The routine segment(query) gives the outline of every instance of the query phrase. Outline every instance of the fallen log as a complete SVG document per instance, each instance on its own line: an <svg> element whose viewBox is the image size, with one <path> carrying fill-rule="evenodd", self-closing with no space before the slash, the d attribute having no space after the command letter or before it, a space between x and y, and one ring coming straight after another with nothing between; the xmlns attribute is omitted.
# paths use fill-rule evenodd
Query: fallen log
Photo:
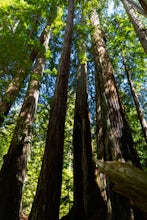
<svg viewBox="0 0 147 220"><path fill-rule="evenodd" d="M118 161L111 161L103 162L97 159L96 164L100 172L104 173L108 176L109 176L113 184L112 185L112 189L116 192L124 196L130 200L132 206L139 208L142 211L146 214L147 214L147 172L146 172L127 163L123 163Z"/></svg>

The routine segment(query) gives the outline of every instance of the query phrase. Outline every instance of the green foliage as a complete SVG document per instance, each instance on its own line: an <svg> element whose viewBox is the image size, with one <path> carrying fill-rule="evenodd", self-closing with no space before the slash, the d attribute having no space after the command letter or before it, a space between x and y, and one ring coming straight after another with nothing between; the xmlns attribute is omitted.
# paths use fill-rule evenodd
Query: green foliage
<svg viewBox="0 0 147 220"><path fill-rule="evenodd" d="M64 148L64 160L62 178L62 188L61 192L60 209L60 217L67 215L73 204L73 155L72 150L73 152L72 145L73 127L74 108L75 96L71 91L69 91L67 107L67 111L65 127L65 131Z"/></svg>
<svg viewBox="0 0 147 220"><path fill-rule="evenodd" d="M9 146L11 142L11 139L13 135L14 128L14 124L9 124L4 127L0 128L0 167L2 166L3 160L3 156L7 153Z"/></svg>
<svg viewBox="0 0 147 220"><path fill-rule="evenodd" d="M58 72L59 71L55 68L51 69L53 70L49 69L46 69L45 72L46 73L53 76L57 76Z"/></svg>
<svg viewBox="0 0 147 220"><path fill-rule="evenodd" d="M62 19L64 14L63 8L59 7L58 6L57 16L53 23L52 28L52 34L55 35L59 35L59 32L64 29L65 25L65 21L64 23Z"/></svg>
<svg viewBox="0 0 147 220"><path fill-rule="evenodd" d="M22 204L22 208L24 213L29 214L30 212L33 201L36 192L37 182L38 184L38 179L42 163L42 159L44 150L44 141L40 141L40 142L33 143L33 144L31 147L31 155L28 163L27 172L27 180L24 189Z"/></svg>
<svg viewBox="0 0 147 220"><path fill-rule="evenodd" d="M0 127L0 168L2 165L3 161L3 157L6 153L7 154L11 141L11 140L13 136L14 131L16 122L18 117L19 110L20 110L19 106L15 107L17 108L13 107L15 108L11 111L11 114L9 114L9 117L6 117L5 121L2 127Z"/></svg>
<svg viewBox="0 0 147 220"><path fill-rule="evenodd" d="M31 13L31 10L29 6L25 1L21 1L19 4L18 1L3 1L3 5L0 10L0 46L1 50L0 63L0 69L4 72L8 74L12 73L12 75L16 73L17 69L22 68L23 68L27 69L28 63L29 65L28 49L25 45L27 40L28 34L28 23L29 21L27 17L29 17L29 13Z"/></svg>
<svg viewBox="0 0 147 220"><path fill-rule="evenodd" d="M131 107L133 106L125 105L125 107L127 114L133 138L134 141L136 146L136 149L140 158L142 166L146 171L147 169L147 145L143 136L140 123L137 115L136 110L137 109L133 108Z"/></svg>
<svg viewBox="0 0 147 220"><path fill-rule="evenodd" d="M62 217L66 215L67 215L71 208L73 204L73 173L71 169L65 169L64 167L63 171L62 176L63 179L62 184L61 196L62 194L60 202L60 217Z"/></svg>

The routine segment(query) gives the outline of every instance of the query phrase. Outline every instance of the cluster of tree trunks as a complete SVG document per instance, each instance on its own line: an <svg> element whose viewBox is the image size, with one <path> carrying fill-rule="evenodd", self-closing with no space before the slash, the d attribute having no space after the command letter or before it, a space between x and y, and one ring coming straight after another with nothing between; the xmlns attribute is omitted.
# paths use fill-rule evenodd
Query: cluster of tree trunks
<svg viewBox="0 0 147 220"><path fill-rule="evenodd" d="M87 64L85 60L85 63L79 64L79 68L77 78L77 87L75 107L74 124L73 137L74 159L74 201L72 218L77 220L84 219L89 219L93 220L98 218L101 219L105 219L107 215L107 211L106 206L100 192L100 190L97 185L95 179L95 168L92 153L91 138L90 125L88 107L87 80ZM84 46L80 46L84 51Z"/></svg>
<svg viewBox="0 0 147 220"><path fill-rule="evenodd" d="M68 220L94 220L98 219L105 220L130 220L131 216L131 205L133 205L134 217L135 220L143 220L147 218L141 211L146 212L145 208L147 204L145 197L146 183L143 179L145 176L139 169L117 162L105 163L97 162L100 171L104 172L108 177L102 175L99 182L96 182L95 169L95 165L92 152L90 126L88 107L87 78L87 66L86 59L84 62L79 59L79 67L77 77L77 83L75 107L73 135L74 167L74 203L72 208L68 215L62 218ZM90 18L92 29L93 52L95 64L96 103L97 135L97 158L106 161L111 161L118 160L124 162L128 162L141 169L140 162L135 149L130 130L116 85L110 60L106 49L104 33L100 25L98 15L95 9L91 10ZM74 0L69 0L67 20L63 45L54 95L52 103L47 133L46 145L36 193L31 212L28 218L30 220L59 220L59 210L61 189L63 156L64 134L69 70L70 66L70 56L72 40L74 9ZM45 55L49 41L50 32L50 28L54 15L48 22L39 39L41 50L33 49L30 58L32 62L35 61L34 67L31 76L26 95L19 117L8 153L4 158L4 162L0 174L0 218L4 220L10 220L27 219L27 217L19 215L23 186L25 181L27 160L29 151L31 136L31 128L33 123L39 92L40 80L44 70L46 60ZM22 69L22 79L18 74L6 92L4 100L4 105L0 102L0 106L3 114L0 119L0 124L7 114L25 79L26 74ZM147 51L147 44L146 33L147 32L137 32L145 35L138 35L145 51ZM86 55L86 49L82 41L81 51ZM124 0L122 1L128 11L128 3ZM145 1L141 1L142 7L146 10ZM125 68L127 73L127 68L124 61ZM137 172L138 178L134 177ZM126 194L129 189L130 195ZM136 192L140 194L138 198ZM55 4L54 11L57 9ZM12 94L12 99L9 98ZM131 175L130 179L127 177ZM133 24L134 20L131 20Z"/></svg>

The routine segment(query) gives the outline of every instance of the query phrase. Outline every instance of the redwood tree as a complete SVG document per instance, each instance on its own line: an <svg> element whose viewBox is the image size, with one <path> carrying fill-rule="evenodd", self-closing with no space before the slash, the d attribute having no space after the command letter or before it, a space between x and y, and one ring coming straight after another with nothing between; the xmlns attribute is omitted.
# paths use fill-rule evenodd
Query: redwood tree
<svg viewBox="0 0 147 220"><path fill-rule="evenodd" d="M89 219L94 220L98 218L105 219L107 214L106 207L98 187L95 180L95 168L92 153L91 138L90 125L88 107L87 79L87 65L86 60L84 63L80 64L78 72L77 81L77 87L75 107L74 125L73 136L74 160L74 213L74 219L80 220L81 219Z"/></svg>
<svg viewBox="0 0 147 220"><path fill-rule="evenodd" d="M105 38L103 30L101 28L98 16L95 9L91 13L91 24L93 28L92 36L95 60L96 70L96 79L98 80L96 85L98 86L97 90L98 94L97 106L100 109L97 109L97 123L99 123L99 119L101 121L99 126L99 137L101 138L100 145L100 152L99 159L110 160L118 160L128 162L138 167L141 167L134 145L131 134L129 126L126 119L124 110L121 103L113 73L112 65L111 65L107 51L106 52ZM110 197L112 209L110 214L112 219L130 219L130 214L129 201L123 197L115 193L111 189L111 183L109 179L107 182L107 192L108 198ZM142 217L137 216L136 219L140 219ZM135 215L138 215L137 211Z"/></svg>
<svg viewBox="0 0 147 220"><path fill-rule="evenodd" d="M67 95L68 79L70 64L70 55L72 40L73 21L74 9L74 0L70 0L69 5L67 19L65 34L63 46L59 67L55 90L51 108L50 117L48 127L46 143L45 149L41 171L37 188L36 194L30 215L28 220L44 220L48 219L53 220L59 220L59 209L61 189L62 175L63 153L64 133L64 129L66 110Z"/></svg>

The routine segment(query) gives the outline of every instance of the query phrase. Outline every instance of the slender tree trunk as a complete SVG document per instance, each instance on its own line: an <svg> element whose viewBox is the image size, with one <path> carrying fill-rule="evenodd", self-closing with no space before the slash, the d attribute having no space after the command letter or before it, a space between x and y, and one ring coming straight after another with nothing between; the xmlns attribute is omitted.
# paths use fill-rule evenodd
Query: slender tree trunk
<svg viewBox="0 0 147 220"><path fill-rule="evenodd" d="M142 6L141 6L133 0L128 0L129 3L133 6L136 11L137 9L137 12L141 14L146 17L147 17L147 13L143 8Z"/></svg>
<svg viewBox="0 0 147 220"><path fill-rule="evenodd" d="M70 64L70 55L72 40L73 21L74 9L74 0L70 0L69 3L68 13L63 48L60 61L58 74L54 96L52 105L51 110L49 123L48 127L46 143L42 166L38 184L36 194L31 212L29 218L31 220L44 220L48 219L53 220L59 220L59 209L61 189L62 175L63 153L64 133L64 129L66 109L67 95L68 79Z"/></svg>
<svg viewBox="0 0 147 220"><path fill-rule="evenodd" d="M104 155L104 151L103 136L103 126L104 124L102 120L104 116L103 113L101 104L102 105L104 102L101 103L102 98L103 99L101 91L102 91L103 87L103 83L98 83L102 81L101 76L101 74L95 74L95 80L96 96L96 116L97 128L96 132L97 136L97 159L102 159ZM99 60L96 55L95 57L94 55L96 66L95 64L96 73L102 73L101 64L100 66Z"/></svg>
<svg viewBox="0 0 147 220"><path fill-rule="evenodd" d="M123 4L127 14L132 24L137 35L144 50L147 55L147 30L146 28L141 21L138 16L137 16L135 11L132 5L126 0L121 0Z"/></svg>
<svg viewBox="0 0 147 220"><path fill-rule="evenodd" d="M92 34L94 48L95 62L97 73L96 79L98 79L97 85L99 86L97 97L99 96L99 99L97 103L100 103L101 125L101 132L100 138L102 138L103 143L101 152L103 152L103 160L118 160L123 161L130 162L134 165L140 167L140 163L135 148L134 150L134 145L129 127L129 126L126 120L125 115L118 92L115 81L112 68L106 49L105 43L104 34L100 26L99 20L96 12L94 10L91 15L91 24L93 28L93 36ZM110 197L112 209L112 213L110 213L110 219L118 219L123 220L130 219L130 208L128 200L121 196L115 193L111 189L111 183L108 178L107 189L107 195ZM99 113L99 109L97 109L97 113Z"/></svg>
<svg viewBox="0 0 147 220"><path fill-rule="evenodd" d="M130 87L131 93L133 97L136 108L138 114L138 118L139 118L142 129L142 132L147 143L147 123L143 112L140 106L139 100L134 87L131 79L130 73L128 69L128 67L124 56L123 58L123 63L125 71L128 81Z"/></svg>
<svg viewBox="0 0 147 220"><path fill-rule="evenodd" d="M73 208L74 214L73 212L74 219L80 220L81 219L85 219L84 205L84 201L83 182L84 181L83 178L82 161L81 157L82 157L82 119L79 113L79 110L82 105L85 101L84 99L82 103L82 100L77 100L79 99L79 95L81 95L81 91L83 87L83 81L81 85L80 82L81 84L82 72L82 66L84 70L84 66L81 65L79 68L78 74L77 85L77 90L75 108L74 120L73 139L73 147L74 157L73 161L74 175L74 210Z"/></svg>
<svg viewBox="0 0 147 220"><path fill-rule="evenodd" d="M74 157L74 165L75 195L75 202L79 211L79 215L74 219L87 219L94 220L98 218L101 219L105 219L107 213L105 205L99 189L95 181L95 176L94 174L95 170L94 163L92 157L91 134L90 129L90 125L88 109L88 104L87 97L88 99L87 88L87 65L85 61L85 64L81 64L79 69L77 83L77 91L75 108L74 127L73 137Z"/></svg>
<svg viewBox="0 0 147 220"><path fill-rule="evenodd" d="M19 92L23 85L23 83L25 79L26 75L24 70L19 70L17 76L13 78L12 82L9 85L5 93L2 97L1 101L0 102L0 125L2 124L5 119L5 118L8 114L12 104L13 104L15 100L18 95Z"/></svg>
<svg viewBox="0 0 147 220"><path fill-rule="evenodd" d="M43 73L45 65L45 53L48 46L49 40L50 28L49 26L44 29L44 41L43 45L44 49L38 54L34 68L32 74L26 95L15 129L8 153L4 157L4 162L0 174L0 218L4 220L15 220L19 219L19 212L20 206L23 187L25 181L26 175L26 171L27 161L29 150L31 138L31 129L33 122L35 112L38 99L40 83L41 77Z"/></svg>
<svg viewBox="0 0 147 220"><path fill-rule="evenodd" d="M0 125L2 124L8 114L11 107L19 93L24 84L24 82L28 74L29 69L22 69L22 67L17 67L18 70L17 71L15 76L12 80L12 81L9 85L5 93L2 97L0 101ZM37 47L35 45L30 53L30 57L29 62L30 60L30 65L28 66L32 66L33 63L37 57L38 54L40 49ZM46 39L44 38L46 30L44 28L44 30L41 34L38 40L41 46L42 45L44 44ZM56 15L56 12L49 20L47 24L47 26L50 26L54 19ZM29 34L29 39L33 35L33 31L31 30ZM35 19L35 23L37 24L37 22Z"/></svg>

